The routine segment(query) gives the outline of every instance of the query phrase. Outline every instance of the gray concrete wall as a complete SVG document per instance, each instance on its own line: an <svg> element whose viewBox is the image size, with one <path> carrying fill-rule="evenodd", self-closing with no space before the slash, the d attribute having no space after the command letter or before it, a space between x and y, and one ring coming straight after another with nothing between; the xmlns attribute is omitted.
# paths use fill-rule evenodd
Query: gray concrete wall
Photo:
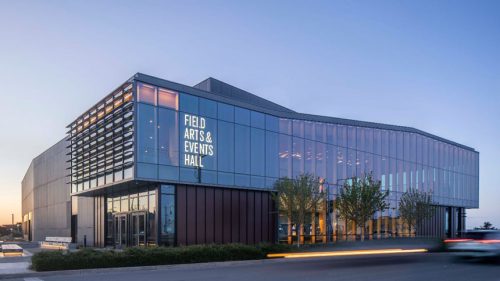
<svg viewBox="0 0 500 281"><path fill-rule="evenodd" d="M31 221L32 241L42 241L48 236L56 236L71 237L71 210L70 187L67 183L68 179L66 178L68 163L67 148L67 141L63 139L34 159L30 165L22 182L22 212L23 222L31 211L32 217Z"/></svg>
<svg viewBox="0 0 500 281"><path fill-rule="evenodd" d="M77 221L77 234L76 232L77 238L77 244L84 245L84 239L86 236L86 246L93 246L94 244L94 198L92 197L77 197L77 208L78 212Z"/></svg>

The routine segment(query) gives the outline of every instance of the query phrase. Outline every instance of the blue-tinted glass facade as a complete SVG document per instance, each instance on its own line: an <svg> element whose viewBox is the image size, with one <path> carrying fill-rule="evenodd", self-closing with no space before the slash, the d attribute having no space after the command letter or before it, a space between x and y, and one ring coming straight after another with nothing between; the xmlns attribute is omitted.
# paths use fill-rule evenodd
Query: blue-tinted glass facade
<svg viewBox="0 0 500 281"><path fill-rule="evenodd" d="M216 185L250 188L269 189L279 177L295 177L303 173L310 173L325 179L334 194L336 185L347 178L373 172L375 178L381 181L383 189L390 190L393 205L403 193L411 188L432 192L437 203L451 206L478 207L478 152L457 146L417 133L379 128L285 118L214 100L179 92L179 110L163 108L138 101L137 110L137 177L148 175L145 179L208 183ZM207 151L197 151L188 146L204 144L196 138L186 144L186 130L194 129L198 133L211 133L213 154L208 155ZM203 119L203 129L186 125L186 116ZM197 159L192 163L185 162L184 156L187 150ZM157 172L148 173L140 170L156 167Z"/></svg>

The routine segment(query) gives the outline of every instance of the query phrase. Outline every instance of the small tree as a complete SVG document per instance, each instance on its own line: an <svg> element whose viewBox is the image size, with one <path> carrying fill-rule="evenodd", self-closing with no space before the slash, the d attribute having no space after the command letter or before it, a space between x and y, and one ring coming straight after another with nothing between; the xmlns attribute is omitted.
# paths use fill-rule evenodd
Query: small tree
<svg viewBox="0 0 500 281"><path fill-rule="evenodd" d="M431 193L420 191L416 189L411 188L402 195L399 202L399 212L402 219L408 226L408 230L410 234L413 227L416 228L423 221L432 217L435 209L433 205Z"/></svg>
<svg viewBox="0 0 500 281"><path fill-rule="evenodd" d="M336 209L338 210L338 214L342 219L353 221L355 225L361 227L363 231L363 234L361 238L364 242L364 230L366 226L366 222L378 211L384 210L388 208L386 200L388 193L387 191L381 191L380 186L381 185L380 181L374 181L371 173L362 176L361 178L353 177L349 181L345 182L343 187L340 191L335 202ZM356 228L354 234L356 236Z"/></svg>
<svg viewBox="0 0 500 281"><path fill-rule="evenodd" d="M488 221L484 222L482 227L480 228L486 230L490 230L495 229L492 224Z"/></svg>
<svg viewBox="0 0 500 281"><path fill-rule="evenodd" d="M275 188L277 192L273 195L274 199L278 202L280 210L284 211L288 216L289 220L288 229L289 236L291 232L291 224L295 222L297 230L297 245L299 248L300 242L301 230L305 222L306 214L316 211L319 205L327 195L320 188L319 178L313 176L309 174L302 174L294 180L287 178L282 178L275 183Z"/></svg>
<svg viewBox="0 0 500 281"><path fill-rule="evenodd" d="M292 224L297 220L298 210L298 205L296 201L296 192L294 188L293 180L289 178L285 177L276 181L274 185L275 187L276 193L273 193L273 197L274 201L278 203L278 209L285 213L288 218L288 228L287 232L288 236L288 243L291 244L292 242L292 235L291 237L292 229Z"/></svg>

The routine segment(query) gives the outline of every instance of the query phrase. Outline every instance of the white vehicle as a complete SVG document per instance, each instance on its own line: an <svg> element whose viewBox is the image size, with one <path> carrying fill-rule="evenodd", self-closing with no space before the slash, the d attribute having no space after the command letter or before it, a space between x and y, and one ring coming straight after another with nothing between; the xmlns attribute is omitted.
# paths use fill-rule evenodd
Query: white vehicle
<svg viewBox="0 0 500 281"><path fill-rule="evenodd" d="M500 231L496 230L476 230L474 231L470 231L463 233L462 238L448 239L444 241L447 249L452 252L458 257L463 258L500 258Z"/></svg>

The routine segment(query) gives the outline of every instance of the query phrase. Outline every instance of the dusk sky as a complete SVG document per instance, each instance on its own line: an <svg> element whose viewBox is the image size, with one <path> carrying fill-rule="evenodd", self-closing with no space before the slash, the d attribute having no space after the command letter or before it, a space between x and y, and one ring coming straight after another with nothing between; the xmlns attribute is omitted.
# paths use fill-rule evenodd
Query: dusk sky
<svg viewBox="0 0 500 281"><path fill-rule="evenodd" d="M308 113L414 127L472 147L480 152L480 210L467 210L467 228L477 226L487 220L500 227L500 187L495 179L500 173L500 1L286 1L0 1L0 80L1 86L0 137L0 224L9 223L13 212L17 222L21 220L21 181L32 159L64 137L67 124L135 73L140 72L191 86L211 76L297 111Z"/></svg>

